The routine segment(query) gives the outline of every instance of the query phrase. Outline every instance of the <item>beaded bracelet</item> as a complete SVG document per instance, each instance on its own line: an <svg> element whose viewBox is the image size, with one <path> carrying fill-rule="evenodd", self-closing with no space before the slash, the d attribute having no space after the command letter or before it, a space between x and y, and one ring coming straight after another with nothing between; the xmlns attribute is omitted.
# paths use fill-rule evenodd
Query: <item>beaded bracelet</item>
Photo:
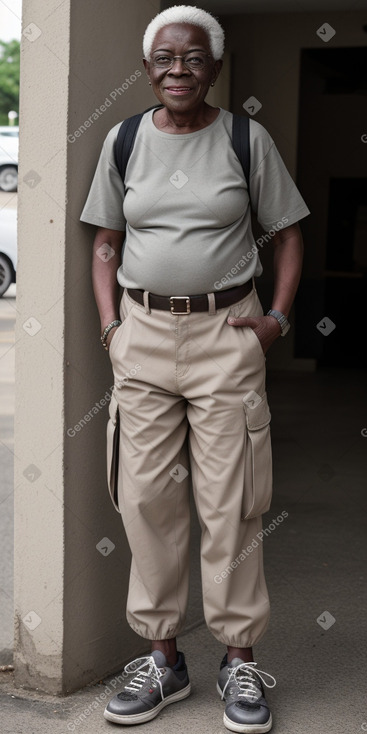
<svg viewBox="0 0 367 734"><path fill-rule="evenodd" d="M101 340L102 345L107 352L109 348L107 344L107 339L108 335L113 328L116 327L120 326L122 322L119 320L114 320L106 326L100 338Z"/></svg>

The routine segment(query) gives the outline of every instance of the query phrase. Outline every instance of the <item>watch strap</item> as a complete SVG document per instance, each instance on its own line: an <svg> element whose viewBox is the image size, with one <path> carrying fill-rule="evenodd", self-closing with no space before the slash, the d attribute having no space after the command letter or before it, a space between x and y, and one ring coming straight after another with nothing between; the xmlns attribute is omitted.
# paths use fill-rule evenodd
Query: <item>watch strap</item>
<svg viewBox="0 0 367 734"><path fill-rule="evenodd" d="M281 336L285 336L289 330L290 328L290 324L288 320L284 314L274 309L270 309L267 313L266 315L268 315L272 316L277 320L280 325L281 329Z"/></svg>

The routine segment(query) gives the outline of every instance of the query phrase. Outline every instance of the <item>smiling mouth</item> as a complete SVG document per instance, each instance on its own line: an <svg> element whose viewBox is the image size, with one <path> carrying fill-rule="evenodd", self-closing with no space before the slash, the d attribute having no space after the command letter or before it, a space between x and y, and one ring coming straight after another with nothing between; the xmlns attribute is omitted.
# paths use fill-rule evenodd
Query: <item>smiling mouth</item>
<svg viewBox="0 0 367 734"><path fill-rule="evenodd" d="M191 88L189 87L166 87L165 90L166 91L177 94L184 93L191 91Z"/></svg>

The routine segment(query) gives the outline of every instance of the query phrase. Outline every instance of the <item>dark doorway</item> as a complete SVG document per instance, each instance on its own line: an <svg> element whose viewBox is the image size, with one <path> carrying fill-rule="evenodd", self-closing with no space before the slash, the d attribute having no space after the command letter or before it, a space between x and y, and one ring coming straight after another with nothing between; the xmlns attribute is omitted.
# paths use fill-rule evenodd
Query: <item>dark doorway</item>
<svg viewBox="0 0 367 734"><path fill-rule="evenodd" d="M367 312L367 176L367 96L367 47L303 50L301 58L298 151L298 184L312 214L303 222L303 230L306 244L304 275L296 301L297 332L296 356L316 358L319 366L361 367L367 365L365 329Z"/></svg>

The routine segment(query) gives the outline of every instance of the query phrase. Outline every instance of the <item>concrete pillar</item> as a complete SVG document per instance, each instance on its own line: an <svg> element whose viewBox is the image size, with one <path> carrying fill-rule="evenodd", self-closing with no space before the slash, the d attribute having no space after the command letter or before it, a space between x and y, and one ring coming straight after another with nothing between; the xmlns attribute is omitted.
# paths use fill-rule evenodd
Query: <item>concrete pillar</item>
<svg viewBox="0 0 367 734"><path fill-rule="evenodd" d="M159 0L109 0L108 4L76 0L28 0L24 5L21 75L19 225L19 265L17 287L15 461L15 663L17 684L57 694L67 693L120 668L133 655L147 648L125 622L125 601L130 559L119 516L108 498L105 476L105 427L107 420L107 401L101 401L114 383L108 357L99 344L99 321L93 297L90 271L93 228L78 221L105 133L120 120L154 103L148 86L142 62L141 41L147 23L159 10Z"/></svg>

